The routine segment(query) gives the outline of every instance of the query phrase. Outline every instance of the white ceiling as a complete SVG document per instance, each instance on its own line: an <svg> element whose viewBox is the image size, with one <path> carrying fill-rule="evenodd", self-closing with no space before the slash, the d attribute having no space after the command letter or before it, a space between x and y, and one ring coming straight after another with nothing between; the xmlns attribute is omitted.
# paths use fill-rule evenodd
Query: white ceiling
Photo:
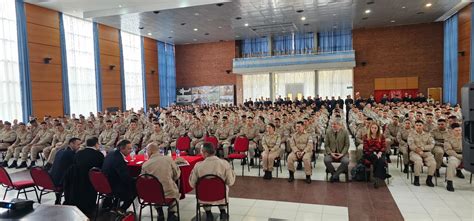
<svg viewBox="0 0 474 221"><path fill-rule="evenodd" d="M433 22L458 4L466 4L467 0L302 0L24 0L28 2L81 17L90 18L97 22L127 31L167 42L178 44L211 42L240 39L296 31L302 32L360 28L367 27L379 27L420 23ZM426 3L431 3L432 7L426 7ZM369 8L371 13L365 13ZM215 5L223 2L222 6ZM304 22L300 17L305 17Z"/></svg>

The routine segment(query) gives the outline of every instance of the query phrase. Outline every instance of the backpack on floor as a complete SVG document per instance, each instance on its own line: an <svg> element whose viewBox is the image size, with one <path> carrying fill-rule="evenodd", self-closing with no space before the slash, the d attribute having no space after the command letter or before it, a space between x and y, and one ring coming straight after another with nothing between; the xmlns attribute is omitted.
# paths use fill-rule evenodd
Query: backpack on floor
<svg viewBox="0 0 474 221"><path fill-rule="evenodd" d="M364 164L363 163L359 163L353 168L352 168L351 172L352 180L357 181L366 181L366 168Z"/></svg>

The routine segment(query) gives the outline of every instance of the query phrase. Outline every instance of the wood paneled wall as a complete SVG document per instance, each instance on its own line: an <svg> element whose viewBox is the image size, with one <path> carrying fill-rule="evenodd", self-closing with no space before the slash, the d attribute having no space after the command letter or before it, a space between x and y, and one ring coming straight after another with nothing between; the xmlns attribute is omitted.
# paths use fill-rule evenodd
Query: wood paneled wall
<svg viewBox="0 0 474 221"><path fill-rule="evenodd" d="M42 117L45 115L59 116L63 115L62 77L61 62L60 34L59 27L59 16L58 12L44 8L29 4L25 4L25 9L27 25L27 33L29 53L30 74L31 76L33 114L38 117ZM49 64L44 64L44 58L48 57L53 58Z"/></svg>
<svg viewBox="0 0 474 221"><path fill-rule="evenodd" d="M471 4L459 11L458 16L458 51L463 53L465 55L459 54L458 59L458 89L457 93L458 97L458 103L462 102L461 101L461 87L470 81L470 59L471 53L470 49L471 27L471 10L472 4Z"/></svg>
<svg viewBox="0 0 474 221"><path fill-rule="evenodd" d="M377 90L383 90L404 89L418 89L418 77L397 77L395 78L375 78L374 81L374 89Z"/></svg>
<svg viewBox="0 0 474 221"><path fill-rule="evenodd" d="M158 63L158 57L157 44L156 40L148 38L144 38L145 70L147 92L146 97L147 101L147 105L159 105L159 86Z"/></svg>
<svg viewBox="0 0 474 221"><path fill-rule="evenodd" d="M106 109L110 107L115 107L122 108L122 95L120 73L121 68L120 61L119 30L108 26L103 25L99 25L98 31L99 35L100 60L101 66L102 88L103 108ZM111 71L110 66L115 66Z"/></svg>

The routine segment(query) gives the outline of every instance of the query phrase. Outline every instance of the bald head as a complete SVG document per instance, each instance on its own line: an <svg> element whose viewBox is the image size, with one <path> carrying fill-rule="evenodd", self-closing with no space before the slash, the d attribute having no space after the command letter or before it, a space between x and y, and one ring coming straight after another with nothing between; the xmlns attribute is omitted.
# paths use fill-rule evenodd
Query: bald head
<svg viewBox="0 0 474 221"><path fill-rule="evenodd" d="M146 148L147 148L147 152L149 156L151 156L156 153L159 152L159 148L157 144L153 142L153 143L148 144Z"/></svg>

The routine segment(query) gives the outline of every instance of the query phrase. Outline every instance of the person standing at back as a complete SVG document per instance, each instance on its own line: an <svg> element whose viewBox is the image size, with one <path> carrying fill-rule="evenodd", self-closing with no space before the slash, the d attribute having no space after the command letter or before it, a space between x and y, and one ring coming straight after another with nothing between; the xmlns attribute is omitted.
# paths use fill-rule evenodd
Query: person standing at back
<svg viewBox="0 0 474 221"><path fill-rule="evenodd" d="M224 181L226 185L228 191L228 187L233 185L235 181L236 176L230 165L227 161L220 159L215 155L215 149L211 143L205 142L201 150L202 155L205 159L203 161L196 164L191 173L189 180L190 185L192 188L196 188L196 185L200 177L211 174L219 177ZM228 220L228 211L226 212L224 206L219 206L220 214L220 220ZM212 212L210 207L204 207L206 214L206 220L214 220ZM220 201L216 202L201 202L199 203L214 204L222 204L223 202Z"/></svg>

